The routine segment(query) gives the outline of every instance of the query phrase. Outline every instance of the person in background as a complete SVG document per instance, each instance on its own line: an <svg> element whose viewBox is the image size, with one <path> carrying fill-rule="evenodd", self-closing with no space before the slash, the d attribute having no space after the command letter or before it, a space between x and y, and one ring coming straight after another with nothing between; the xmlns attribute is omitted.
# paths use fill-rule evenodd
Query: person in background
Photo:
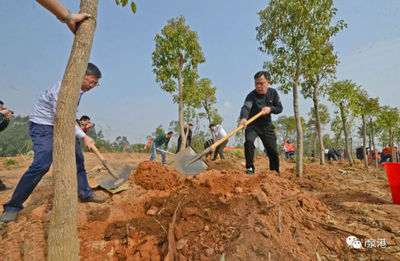
<svg viewBox="0 0 400 261"><path fill-rule="evenodd" d="M284 152L284 156L287 161L289 159L288 148L288 141L284 140L282 146Z"/></svg>
<svg viewBox="0 0 400 261"><path fill-rule="evenodd" d="M65 8L59 0L37 0L37 2L57 17L61 22L66 24L71 31L71 32L75 34L77 28L76 28L79 23L85 19L93 17L90 14L86 13L76 14L78 13L72 13L66 8Z"/></svg>
<svg viewBox="0 0 400 261"><path fill-rule="evenodd" d="M388 146L387 146L382 150L380 162L379 163L381 164L385 162L389 159L390 161L391 157L391 148L389 144Z"/></svg>
<svg viewBox="0 0 400 261"><path fill-rule="evenodd" d="M223 129L222 125L209 124L209 128L214 134L215 138L217 141L222 139L223 138L227 135L226 131ZM226 146L228 142L228 140L226 140L223 142L215 148L214 156L213 156L212 160L214 161L216 160L218 155L219 155L221 159L224 159L223 151Z"/></svg>
<svg viewBox="0 0 400 261"><path fill-rule="evenodd" d="M208 139L204 144L204 149L206 149L210 147L214 142L213 139ZM205 156L206 160L209 156L211 159L212 153L212 151L208 152Z"/></svg>
<svg viewBox="0 0 400 261"><path fill-rule="evenodd" d="M290 141L287 141L287 148L288 146L287 151L288 157L287 159L290 164L290 160L291 161L295 151L295 148L293 143L290 143Z"/></svg>
<svg viewBox="0 0 400 261"><path fill-rule="evenodd" d="M188 126L184 128L184 132L186 136L187 133L187 137L186 144L185 148L191 146L192 138L192 134L193 124L188 124ZM178 153L180 150L181 145L182 141L182 136L180 135L177 142L177 149L176 153ZM188 134L187 132L188 130Z"/></svg>
<svg viewBox="0 0 400 261"><path fill-rule="evenodd" d="M152 153L150 159L150 161L154 161L156 154L157 150L159 150L162 156L162 164L166 164L166 157L165 152L166 152L168 148L168 144L173 135L173 133L174 132L170 131L166 134L162 134L157 137L153 140L151 148L152 148Z"/></svg>
<svg viewBox="0 0 400 261"><path fill-rule="evenodd" d="M0 132L4 130L8 127L9 123L10 120L13 115L13 112L8 109L4 108L4 104L0 99ZM7 186L3 183L1 179L0 180L0 191L3 191L8 190L13 188L11 186Z"/></svg>
<svg viewBox="0 0 400 261"><path fill-rule="evenodd" d="M326 160L327 159L329 162L332 159L336 161L340 156L341 158L340 153L340 152L334 148L328 148L330 149L325 149Z"/></svg>
<svg viewBox="0 0 400 261"><path fill-rule="evenodd" d="M95 124L91 122L89 117L85 115L84 115L78 120L76 120L79 125L84 132L87 133L87 131L94 127L95 125Z"/></svg>

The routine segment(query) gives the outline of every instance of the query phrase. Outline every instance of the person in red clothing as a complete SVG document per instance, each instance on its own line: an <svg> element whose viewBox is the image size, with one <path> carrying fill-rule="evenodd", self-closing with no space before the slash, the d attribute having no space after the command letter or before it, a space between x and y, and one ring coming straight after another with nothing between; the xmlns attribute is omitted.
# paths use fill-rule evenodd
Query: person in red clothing
<svg viewBox="0 0 400 261"><path fill-rule="evenodd" d="M94 123L90 122L90 118L88 116L84 115L78 120L77 121L78 123L81 128L85 133L90 129L94 127L95 125Z"/></svg>
<svg viewBox="0 0 400 261"><path fill-rule="evenodd" d="M289 159L288 148L288 143L285 139L282 145L284 153L284 156L286 160Z"/></svg>
<svg viewBox="0 0 400 261"><path fill-rule="evenodd" d="M292 158L294 154L295 150L294 144L289 142L288 140L287 143L287 151L288 157L287 159L289 163Z"/></svg>
<svg viewBox="0 0 400 261"><path fill-rule="evenodd" d="M388 146L383 149L381 155L381 159L379 163L381 164L382 163L387 161L387 159L391 159L391 148L389 144Z"/></svg>

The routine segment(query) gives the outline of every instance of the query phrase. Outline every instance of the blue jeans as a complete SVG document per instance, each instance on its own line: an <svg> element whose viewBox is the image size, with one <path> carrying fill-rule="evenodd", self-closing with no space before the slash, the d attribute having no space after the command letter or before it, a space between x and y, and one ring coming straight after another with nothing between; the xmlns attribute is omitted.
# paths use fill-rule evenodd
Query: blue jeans
<svg viewBox="0 0 400 261"><path fill-rule="evenodd" d="M157 148L159 149L162 156L162 164L166 164L166 157L165 153L166 152L160 151L164 149L160 146L156 146L156 145L153 141L152 146L152 153L150 159L150 161L154 161L156 155L157 149Z"/></svg>
<svg viewBox="0 0 400 261"><path fill-rule="evenodd" d="M33 142L34 160L30 167L23 175L14 191L11 199L3 206L5 211L10 210L19 211L23 209L23 204L30 195L43 176L47 173L52 163L53 149L53 126L38 124L31 122L29 129L29 134ZM84 157L77 140L75 146L77 173L78 191L81 199L85 199L90 198L93 194L92 190L88 183L86 172L84 165Z"/></svg>

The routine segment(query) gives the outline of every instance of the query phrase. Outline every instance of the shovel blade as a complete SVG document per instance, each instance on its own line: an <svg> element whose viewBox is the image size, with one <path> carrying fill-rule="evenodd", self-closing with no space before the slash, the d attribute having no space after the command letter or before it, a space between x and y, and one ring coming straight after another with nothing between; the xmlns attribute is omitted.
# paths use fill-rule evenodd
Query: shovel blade
<svg viewBox="0 0 400 261"><path fill-rule="evenodd" d="M191 162L197 155L195 151L190 147L188 147L176 154L176 155L174 159L174 166L176 170L184 174L189 175L195 175L204 170L207 169L208 165L200 158L200 159L193 162Z"/></svg>
<svg viewBox="0 0 400 261"><path fill-rule="evenodd" d="M110 175L108 174L103 176L99 182L99 186L106 189L114 189L119 187L126 182L132 171L131 167L127 166L129 165L124 165L117 173L117 175L118 179L116 179Z"/></svg>

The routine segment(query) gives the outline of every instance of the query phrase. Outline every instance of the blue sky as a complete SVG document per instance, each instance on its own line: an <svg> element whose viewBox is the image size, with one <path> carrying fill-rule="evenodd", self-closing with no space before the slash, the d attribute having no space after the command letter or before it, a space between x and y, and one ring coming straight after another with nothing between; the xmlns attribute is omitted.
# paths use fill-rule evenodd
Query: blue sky
<svg viewBox="0 0 400 261"><path fill-rule="evenodd" d="M101 86L85 94L81 101L78 115L88 114L111 141L118 135L126 135L132 143L142 142L160 123L166 129L170 121L178 119L177 105L172 103L171 95L163 91L156 83L152 68L151 54L154 49L154 36L159 32L169 19L181 15L185 16L187 24L198 33L206 62L199 66L200 76L210 78L217 89L218 108L224 119L223 125L227 131L233 130L245 96L253 89L253 74L262 68L267 55L259 52L255 28L259 23L257 12L266 7L269 1L251 0L204 0L200 1L184 0L137 0L137 14L132 14L129 8L122 8L110 0L99 1L98 22L90 60L99 66L103 74ZM0 28L0 98L19 115L27 115L43 90L62 77L72 44L73 38L67 27L34 1L19 1L2 1L0 12L1 23ZM400 71L400 27L398 21L400 10L400 0L337 0L334 5L339 9L337 18L345 20L349 27L338 34L334 41L341 63L338 68L338 79L351 79L366 89L371 96L380 98L382 104L398 106ZM293 115L292 95L281 94L284 110L283 115ZM311 100L302 100L300 104L303 117L310 111ZM78 1L62 1L73 13L79 10Z"/></svg>

